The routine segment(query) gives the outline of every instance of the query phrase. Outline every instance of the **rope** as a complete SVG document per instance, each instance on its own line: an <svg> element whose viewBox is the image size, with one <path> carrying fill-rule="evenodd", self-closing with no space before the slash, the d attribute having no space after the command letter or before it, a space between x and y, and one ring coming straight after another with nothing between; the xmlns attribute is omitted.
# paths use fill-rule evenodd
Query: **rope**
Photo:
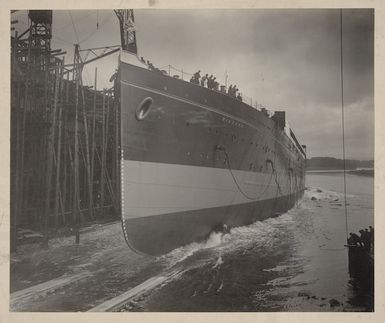
<svg viewBox="0 0 385 323"><path fill-rule="evenodd" d="M99 28L106 24L110 19L114 17L114 15L111 15L103 20L103 21L99 23L99 22L97 19L97 28L88 35L84 37L81 41L82 42L86 42L84 41L88 40L95 34L99 31ZM98 19L100 18L96 18Z"/></svg>
<svg viewBox="0 0 385 323"><path fill-rule="evenodd" d="M80 44L79 38L77 32L74 21L72 15L70 11L67 12L69 13L71 20L72 24L75 34L77 41L78 44Z"/></svg>
<svg viewBox="0 0 385 323"><path fill-rule="evenodd" d="M251 197L244 192L238 183L234 174L233 173L230 163L229 157L228 155L225 147L221 146L218 145L215 149L218 150L223 151L225 155L225 160L228 167L228 169L231 175L233 180L237 187L240 193L246 198L250 200L257 200L265 193L267 189L270 185L274 170L271 174L268 185L265 188L258 197Z"/></svg>
<svg viewBox="0 0 385 323"><path fill-rule="evenodd" d="M343 34L342 13L342 9L340 9L340 62L341 72L340 70L341 90L341 101L342 123L342 139L343 157L343 161L344 195L345 218L345 220L346 240L348 240L348 216L347 207L346 184L346 168L345 145L345 139L344 116L344 95L343 72Z"/></svg>
<svg viewBox="0 0 385 323"><path fill-rule="evenodd" d="M273 165L272 166L273 172L275 176L274 176L276 184L277 184L277 187L280 194L283 195L283 194L281 190L280 186L278 182L277 175L276 171Z"/></svg>

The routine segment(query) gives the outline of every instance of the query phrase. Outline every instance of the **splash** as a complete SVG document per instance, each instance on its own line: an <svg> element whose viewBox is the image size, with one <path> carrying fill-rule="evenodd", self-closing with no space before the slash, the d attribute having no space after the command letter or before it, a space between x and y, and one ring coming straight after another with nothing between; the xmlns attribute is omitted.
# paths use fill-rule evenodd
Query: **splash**
<svg viewBox="0 0 385 323"><path fill-rule="evenodd" d="M223 238L226 234L219 232L212 232L208 238L204 241L200 242L195 242L178 248L173 250L167 254L159 257L159 261L163 262L167 262L169 268L174 266L180 263L189 258L199 251L214 248L218 246L223 242Z"/></svg>
<svg viewBox="0 0 385 323"><path fill-rule="evenodd" d="M340 192L332 191L317 187L307 187L305 191L304 198L309 200L313 199L320 200L329 200L342 199L344 195ZM353 195L346 195L349 197L353 197Z"/></svg>
<svg viewBox="0 0 385 323"><path fill-rule="evenodd" d="M157 260L169 268L182 264L187 266L187 261L203 264L208 262L213 264L213 268L217 268L220 264L217 264L224 254L236 252L244 254L249 249L256 247L270 248L277 244L282 237L282 230L285 230L293 225L298 214L304 210L314 207L312 197L319 199L328 199L332 200L341 197L341 194L319 188L311 188L307 189L303 198L294 208L276 217L270 218L263 221L257 221L247 226L238 227L232 228L228 233L218 232L212 232L206 240L201 242L195 242L175 249L168 253L157 258Z"/></svg>

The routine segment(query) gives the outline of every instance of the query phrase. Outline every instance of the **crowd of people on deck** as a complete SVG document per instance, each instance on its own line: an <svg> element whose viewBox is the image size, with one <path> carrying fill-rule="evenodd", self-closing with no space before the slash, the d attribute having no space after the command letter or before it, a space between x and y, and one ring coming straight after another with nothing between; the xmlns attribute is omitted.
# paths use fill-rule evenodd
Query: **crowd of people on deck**
<svg viewBox="0 0 385 323"><path fill-rule="evenodd" d="M154 66L149 60L145 61L145 60L142 56L140 59L142 63L146 64L147 65L149 70L156 72L163 75L167 75L167 72L164 70L162 70Z"/></svg>
<svg viewBox="0 0 385 323"><path fill-rule="evenodd" d="M370 225L368 230L368 228L362 229L359 230L360 235L351 232L347 242L349 246L355 246L364 248L367 252L370 252L374 250L374 228Z"/></svg>
<svg viewBox="0 0 385 323"><path fill-rule="evenodd" d="M230 85L226 92L226 87L224 86L220 86L220 83L216 81L216 77L212 75L205 74L202 78L200 74L200 70L195 73L192 76L190 80L191 83L199 85L203 87L207 87L209 89L217 91L220 91L224 93L227 93L228 95L242 101L242 97L240 93L238 92L239 90L236 85Z"/></svg>
<svg viewBox="0 0 385 323"><path fill-rule="evenodd" d="M190 80L191 83L205 87L212 90L219 91L237 99L237 100L242 101L242 96L239 92L239 90L236 85L230 85L226 91L226 86L221 86L219 82L218 83L215 76L206 74L201 77L200 70L193 74ZM147 61L142 57L140 57L140 61L144 64L146 64L149 70L165 75L167 75L167 72L156 67L148 60Z"/></svg>

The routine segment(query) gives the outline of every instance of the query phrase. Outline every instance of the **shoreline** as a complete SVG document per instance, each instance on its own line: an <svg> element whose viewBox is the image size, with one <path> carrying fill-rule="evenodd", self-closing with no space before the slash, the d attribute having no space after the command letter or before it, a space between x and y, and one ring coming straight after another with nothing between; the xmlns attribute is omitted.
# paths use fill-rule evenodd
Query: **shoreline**
<svg viewBox="0 0 385 323"><path fill-rule="evenodd" d="M348 174L356 175L357 176L374 177L374 169L350 169L346 170L347 175ZM317 169L313 169L311 170L306 170L306 173L311 174L324 173L322 174L331 173L342 173L343 171L343 169L321 169L315 170Z"/></svg>

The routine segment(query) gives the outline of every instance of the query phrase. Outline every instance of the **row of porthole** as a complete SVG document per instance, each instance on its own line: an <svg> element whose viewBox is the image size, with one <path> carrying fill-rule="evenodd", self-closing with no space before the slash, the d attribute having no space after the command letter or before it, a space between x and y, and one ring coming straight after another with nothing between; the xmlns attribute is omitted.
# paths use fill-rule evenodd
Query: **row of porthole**
<svg viewBox="0 0 385 323"><path fill-rule="evenodd" d="M209 160L210 158L209 154L206 154L200 153L200 155L199 155L201 159L205 159ZM249 166L249 170L257 170L257 165L254 165L254 163L250 163ZM262 172L264 167L262 164L259 168L259 171ZM217 156L215 159L215 161L220 161L221 159ZM191 156L191 152L188 151L186 154L188 155L186 156ZM223 163L226 164L227 164L226 159L223 159Z"/></svg>
<svg viewBox="0 0 385 323"><path fill-rule="evenodd" d="M141 121L146 118L150 111L151 111L151 107L153 103L153 99L150 97L146 98L140 102L135 112L135 115L138 121ZM243 126L242 124L222 117L222 121L225 121L231 124L238 126ZM289 143L289 149L293 150L298 156L298 151L296 151L294 145L291 143ZM263 150L267 153L268 152L272 152L273 154L277 154L269 149L268 146L264 146ZM233 133L232 137L232 141L234 142L236 141L236 137ZM216 134L220 134L217 128L215 131ZM188 122L185 123L188 127L191 124ZM243 142L246 140L242 137L241 140ZM250 145L254 144L253 143L251 139L250 141ZM256 144L255 143L256 147L258 146L257 142ZM209 131L211 131L211 129L209 126ZM299 155L298 157L297 161L298 159L299 161ZM167 90L167 88L164 89Z"/></svg>
<svg viewBox="0 0 385 323"><path fill-rule="evenodd" d="M153 105L153 100L151 97L147 97L139 104L136 110L135 117L140 121L147 117L151 109L152 103ZM275 152L270 150L271 149L267 147L269 146L264 146L262 150L266 152L271 152L275 155ZM231 137L232 137L232 141L235 142L236 140L236 135L233 134ZM291 143L289 144L291 149L294 150L295 147ZM220 134L217 128L215 131L216 134ZM191 124L188 122L186 122L186 125L188 126ZM243 142L246 140L242 137L241 140ZM251 139L250 141L250 145L254 144L253 143ZM258 147L258 143L255 143L256 147ZM236 123L236 125L241 125L238 123ZM211 128L209 128L209 131L211 131ZM299 155L297 159L298 161L299 159ZM295 152L298 154L297 150ZM232 125L235 122L233 121Z"/></svg>
<svg viewBox="0 0 385 323"><path fill-rule="evenodd" d="M150 97L148 97L141 101L141 102L138 106L135 112L136 119L140 121L146 118L150 111L153 103L153 99ZM263 149L266 153L268 152L272 152L273 154L277 154L265 145ZM238 126L244 126L239 123L234 121L232 121L228 120L229 123L234 124ZM236 140L236 135L232 134L232 141L235 142ZM220 134L217 128L215 131L216 134ZM245 140L242 136L241 141L245 143ZM188 122L186 122L186 125L188 126L191 124ZM250 140L250 145L254 144L253 143L251 139ZM222 118L222 120L226 120L228 119ZM258 146L257 142L256 144L255 143L256 147ZM209 131L211 131L211 129L209 126Z"/></svg>
<svg viewBox="0 0 385 323"><path fill-rule="evenodd" d="M276 154L276 152L270 149L267 145L263 146L262 150L267 153L270 152L273 154ZM235 142L237 138L236 135L232 134L231 137L232 141ZM240 138L241 142L245 142L245 138L243 137ZM219 130L217 128L215 131L215 134L219 134ZM252 139L250 139L249 144L252 145L253 143ZM190 123L188 122L186 122L186 126L190 126ZM208 132L211 132L211 127L208 127ZM255 143L256 148L257 147L259 146L258 143ZM229 134L227 133L223 134L227 137Z"/></svg>

